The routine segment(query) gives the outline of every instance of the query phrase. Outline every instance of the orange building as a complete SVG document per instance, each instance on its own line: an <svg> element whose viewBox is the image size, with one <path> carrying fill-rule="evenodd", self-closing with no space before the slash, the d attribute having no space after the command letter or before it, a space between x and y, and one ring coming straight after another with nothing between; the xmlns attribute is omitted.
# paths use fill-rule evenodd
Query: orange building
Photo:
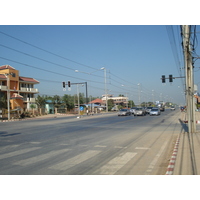
<svg viewBox="0 0 200 200"><path fill-rule="evenodd" d="M34 85L40 83L36 79L27 77L23 77L19 76L19 71L9 65L3 65L5 66L0 66L0 97L2 97L5 93L6 95L5 96L9 95L10 103L10 108L13 109L19 109L28 110L30 109L30 105L35 103L35 101L34 94L35 94L39 93L38 89L34 88Z"/></svg>

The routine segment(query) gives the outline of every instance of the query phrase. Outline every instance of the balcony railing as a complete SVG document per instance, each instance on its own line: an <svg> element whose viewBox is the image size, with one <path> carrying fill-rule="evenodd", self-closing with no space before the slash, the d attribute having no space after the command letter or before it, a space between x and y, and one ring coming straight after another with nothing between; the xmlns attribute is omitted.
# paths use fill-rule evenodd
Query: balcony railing
<svg viewBox="0 0 200 200"><path fill-rule="evenodd" d="M34 102L35 104L35 98L23 98L23 101L26 102Z"/></svg>
<svg viewBox="0 0 200 200"><path fill-rule="evenodd" d="M22 92L29 92L38 93L38 89L36 88L29 88L21 87L20 90Z"/></svg>
<svg viewBox="0 0 200 200"><path fill-rule="evenodd" d="M7 86L4 86L0 85L0 89L3 90L7 90Z"/></svg>

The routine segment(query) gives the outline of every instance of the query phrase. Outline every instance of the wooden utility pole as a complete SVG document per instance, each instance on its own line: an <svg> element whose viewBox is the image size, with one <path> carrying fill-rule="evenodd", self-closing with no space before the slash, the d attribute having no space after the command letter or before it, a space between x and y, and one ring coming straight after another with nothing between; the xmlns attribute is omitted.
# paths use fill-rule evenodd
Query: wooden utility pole
<svg viewBox="0 0 200 200"><path fill-rule="evenodd" d="M195 112L194 93L194 77L193 72L192 57L192 53L190 41L191 32L190 31L190 26L188 25L182 25L183 43L184 58L185 64L185 73L186 91L186 101L187 111L188 127L188 131L189 133L193 133L196 132L196 125Z"/></svg>

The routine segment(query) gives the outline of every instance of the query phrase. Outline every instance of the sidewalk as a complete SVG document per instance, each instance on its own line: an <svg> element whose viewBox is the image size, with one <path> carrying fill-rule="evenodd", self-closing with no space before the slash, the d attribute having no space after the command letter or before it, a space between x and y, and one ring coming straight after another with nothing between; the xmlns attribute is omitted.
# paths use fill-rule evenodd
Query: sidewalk
<svg viewBox="0 0 200 200"><path fill-rule="evenodd" d="M0 123L3 122L9 122L18 121L31 120L38 119L53 118L68 117L72 117L79 118L79 117L81 118L86 117L90 117L101 116L107 114L117 114L113 112L108 112L110 113L96 113L92 115L90 115L84 114L80 116L81 115L76 114L58 114L60 113L56 114L50 114L39 116L34 117L30 118L27 117L23 119L17 119L5 120L1 120L0 118Z"/></svg>
<svg viewBox="0 0 200 200"><path fill-rule="evenodd" d="M199 125L200 117L200 112L196 112L195 111L197 124L196 125L197 129L196 133L189 134L186 132L180 133L179 140L179 146L178 144L176 159L174 168L173 173L173 175L200 175L200 123ZM181 113L181 121L187 121L185 113ZM182 123L182 127L187 126L187 124Z"/></svg>
<svg viewBox="0 0 200 200"><path fill-rule="evenodd" d="M33 117L29 117L31 118L27 117L22 119L18 119L4 120L0 120L0 122L9 122L18 121L31 120L38 119L53 118L62 117L73 116L77 116L74 114L46 114L48 115L44 115Z"/></svg>

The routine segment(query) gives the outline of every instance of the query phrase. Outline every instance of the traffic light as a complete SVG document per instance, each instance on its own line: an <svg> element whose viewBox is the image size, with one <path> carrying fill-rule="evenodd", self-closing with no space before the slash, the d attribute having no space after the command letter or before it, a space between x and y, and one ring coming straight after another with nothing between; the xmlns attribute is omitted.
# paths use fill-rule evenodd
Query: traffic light
<svg viewBox="0 0 200 200"><path fill-rule="evenodd" d="M171 75L169 75L169 82L173 82L173 76Z"/></svg>
<svg viewBox="0 0 200 200"><path fill-rule="evenodd" d="M63 88L65 88L66 83L65 82L61 82L63 83Z"/></svg>
<svg viewBox="0 0 200 200"><path fill-rule="evenodd" d="M72 86L71 85L70 81L68 81L68 87Z"/></svg>
<svg viewBox="0 0 200 200"><path fill-rule="evenodd" d="M162 83L165 83L165 75L162 75Z"/></svg>

